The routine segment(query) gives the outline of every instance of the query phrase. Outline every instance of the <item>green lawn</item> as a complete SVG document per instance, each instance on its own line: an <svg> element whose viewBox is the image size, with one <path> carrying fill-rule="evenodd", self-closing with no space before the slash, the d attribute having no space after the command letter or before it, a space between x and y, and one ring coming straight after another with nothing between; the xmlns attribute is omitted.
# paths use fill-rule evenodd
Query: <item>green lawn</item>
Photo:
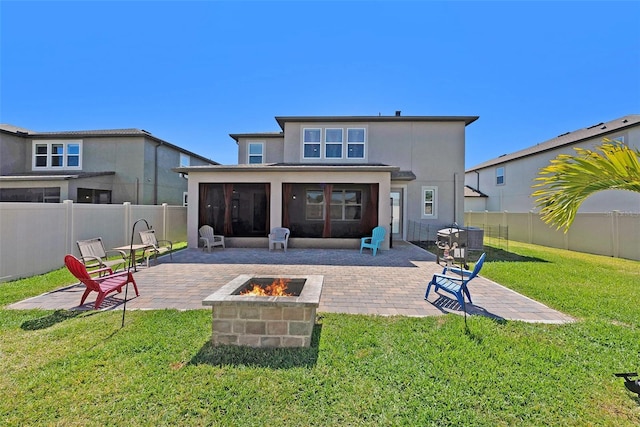
<svg viewBox="0 0 640 427"><path fill-rule="evenodd" d="M558 326L496 321L480 317L463 318L455 315L429 318L382 317L324 314L318 319L312 348L260 350L230 347L214 348L207 343L211 333L210 311L129 311L123 329L119 312L19 311L0 309L0 425L90 425L353 426L363 425L436 426L530 426L640 426L640 402L613 372L640 370L640 263L509 242L509 250L489 246L483 275L578 318L576 323ZM63 269L43 276L0 285L1 306L74 281Z"/></svg>

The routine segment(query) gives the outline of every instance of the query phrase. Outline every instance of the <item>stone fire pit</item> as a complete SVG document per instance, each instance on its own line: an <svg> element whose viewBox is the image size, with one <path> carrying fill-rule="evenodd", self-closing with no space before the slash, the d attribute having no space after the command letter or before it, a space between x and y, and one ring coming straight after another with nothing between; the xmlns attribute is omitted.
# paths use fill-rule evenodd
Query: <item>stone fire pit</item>
<svg viewBox="0 0 640 427"><path fill-rule="evenodd" d="M252 275L240 275L203 300L203 305L212 306L213 316L212 345L236 345L256 347L309 347L323 284L323 276L318 275L265 277ZM251 283L266 284L278 279L289 279L289 291L293 296L266 296L240 295L241 291L248 288Z"/></svg>

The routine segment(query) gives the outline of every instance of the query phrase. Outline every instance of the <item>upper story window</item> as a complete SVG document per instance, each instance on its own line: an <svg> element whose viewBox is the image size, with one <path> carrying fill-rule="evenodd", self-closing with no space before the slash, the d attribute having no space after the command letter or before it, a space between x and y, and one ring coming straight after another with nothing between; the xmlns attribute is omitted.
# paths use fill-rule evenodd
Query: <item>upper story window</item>
<svg viewBox="0 0 640 427"><path fill-rule="evenodd" d="M422 187L422 203L423 209L422 214L422 218L437 218L437 187Z"/></svg>
<svg viewBox="0 0 640 427"><path fill-rule="evenodd" d="M505 168L503 167L499 167L497 168L496 169L496 185L503 185L505 182Z"/></svg>
<svg viewBox="0 0 640 427"><path fill-rule="evenodd" d="M343 129L339 128L326 128L325 131L325 158L342 158L343 144Z"/></svg>
<svg viewBox="0 0 640 427"><path fill-rule="evenodd" d="M303 158L320 158L321 129L317 128L304 128L303 131Z"/></svg>
<svg viewBox="0 0 640 427"><path fill-rule="evenodd" d="M250 142L248 145L248 164L260 164L264 163L264 144L261 142Z"/></svg>
<svg viewBox="0 0 640 427"><path fill-rule="evenodd" d="M187 155L183 153L180 153L180 162L179 167L186 167L190 166L190 156Z"/></svg>
<svg viewBox="0 0 640 427"><path fill-rule="evenodd" d="M32 170L49 169L71 169L78 170L82 168L82 141L33 141L33 153Z"/></svg>
<svg viewBox="0 0 640 427"><path fill-rule="evenodd" d="M347 158L359 158L361 159L365 157L365 128L349 128L347 131Z"/></svg>
<svg viewBox="0 0 640 427"><path fill-rule="evenodd" d="M609 138L613 141L614 141L625 144L625 139L624 135L619 135Z"/></svg>

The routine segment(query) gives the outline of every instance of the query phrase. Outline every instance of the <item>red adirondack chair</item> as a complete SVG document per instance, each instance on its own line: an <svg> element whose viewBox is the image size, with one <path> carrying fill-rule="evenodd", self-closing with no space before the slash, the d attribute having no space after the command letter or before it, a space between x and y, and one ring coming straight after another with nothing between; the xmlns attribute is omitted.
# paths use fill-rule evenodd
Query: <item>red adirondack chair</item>
<svg viewBox="0 0 640 427"><path fill-rule="evenodd" d="M80 304L83 305L88 295L93 291L98 293L94 308L98 309L107 295L115 291L121 292L123 287L128 283L132 283L137 297L139 294L138 289L132 273L127 271L117 273L113 273L110 267L91 271L91 274L97 273L101 271L107 272L106 275L99 277L91 277L83 263L73 255L65 255L65 265L72 274L86 286L86 290L83 294Z"/></svg>

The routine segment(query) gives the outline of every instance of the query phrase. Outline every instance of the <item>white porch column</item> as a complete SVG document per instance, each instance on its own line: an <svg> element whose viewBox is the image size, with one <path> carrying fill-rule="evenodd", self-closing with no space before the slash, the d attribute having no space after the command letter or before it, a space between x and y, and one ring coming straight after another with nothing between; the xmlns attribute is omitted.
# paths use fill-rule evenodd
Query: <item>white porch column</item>
<svg viewBox="0 0 640 427"><path fill-rule="evenodd" d="M386 179L378 181L379 188L378 213L378 225L383 226L386 231L385 239L381 247L384 250L389 250L389 245L391 229L390 230L391 216L390 198L391 184L388 175Z"/></svg>
<svg viewBox="0 0 640 427"><path fill-rule="evenodd" d="M197 248L199 239L198 232L198 219L200 206L199 205L200 200L199 193L199 186L200 180L195 178L196 176L199 178L201 174L193 174L189 177L188 184L188 197L187 202L188 206L187 211L187 246L190 248Z"/></svg>
<svg viewBox="0 0 640 427"><path fill-rule="evenodd" d="M268 232L275 227L282 227L283 214L282 210L283 202L282 186L283 182L281 177L274 174L270 174L270 224Z"/></svg>

